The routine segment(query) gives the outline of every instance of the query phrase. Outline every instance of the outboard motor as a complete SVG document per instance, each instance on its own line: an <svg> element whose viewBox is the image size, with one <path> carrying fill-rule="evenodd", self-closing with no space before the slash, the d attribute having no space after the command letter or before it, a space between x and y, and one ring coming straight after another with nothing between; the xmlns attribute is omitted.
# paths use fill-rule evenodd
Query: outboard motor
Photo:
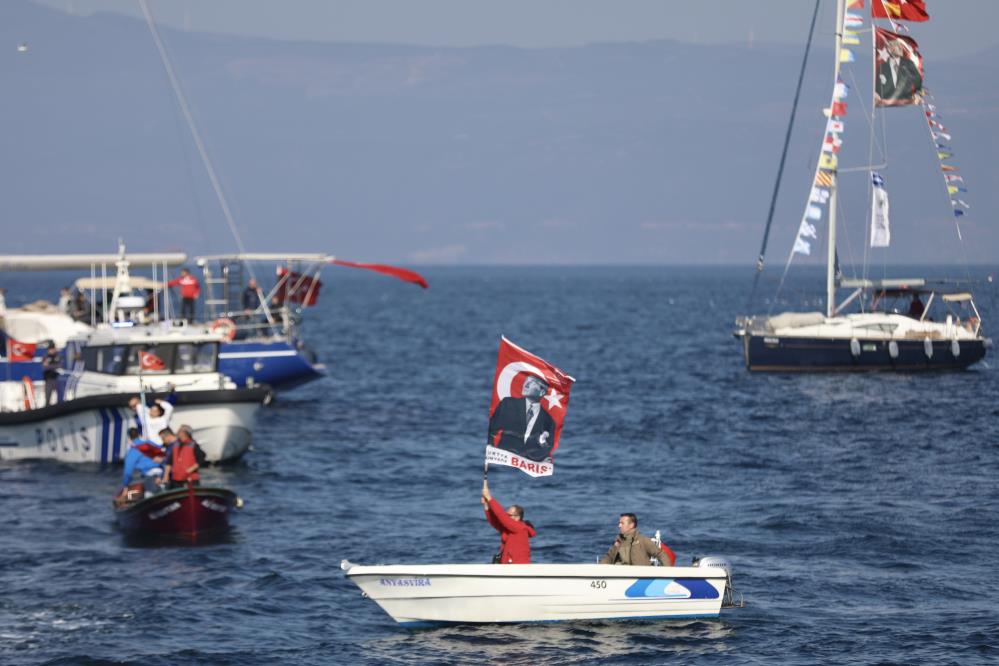
<svg viewBox="0 0 999 666"><path fill-rule="evenodd" d="M722 608L741 608L745 606L743 595L735 590L732 585L732 568L730 563L726 558L719 556L705 556L698 558L694 558L692 562L692 566L697 567L712 567L719 568L725 571L726 575L726 584L722 602Z"/></svg>

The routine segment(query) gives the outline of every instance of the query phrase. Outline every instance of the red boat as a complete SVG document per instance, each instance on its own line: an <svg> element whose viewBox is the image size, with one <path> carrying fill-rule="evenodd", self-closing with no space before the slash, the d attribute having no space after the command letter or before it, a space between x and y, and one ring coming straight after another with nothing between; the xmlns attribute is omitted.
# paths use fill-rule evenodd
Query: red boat
<svg viewBox="0 0 999 666"><path fill-rule="evenodd" d="M242 500L233 492L225 488L189 486L156 494L149 497L115 504L115 515L118 526L128 536L151 538L172 538L193 542L221 535L229 530L229 519L234 510L242 506ZM133 493L141 498L141 492Z"/></svg>

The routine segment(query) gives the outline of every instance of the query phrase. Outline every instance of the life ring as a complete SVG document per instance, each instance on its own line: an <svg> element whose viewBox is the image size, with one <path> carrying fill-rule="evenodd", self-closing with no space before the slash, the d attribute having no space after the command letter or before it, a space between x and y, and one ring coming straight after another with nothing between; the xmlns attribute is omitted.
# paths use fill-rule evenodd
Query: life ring
<svg viewBox="0 0 999 666"><path fill-rule="evenodd" d="M34 385L32 381L28 376L22 377L23 404L25 409L28 410L34 409L36 406Z"/></svg>
<svg viewBox="0 0 999 666"><path fill-rule="evenodd" d="M231 341L235 338L237 328L235 323L232 319L225 317L214 320L210 328L212 332L222 335L226 340Z"/></svg>

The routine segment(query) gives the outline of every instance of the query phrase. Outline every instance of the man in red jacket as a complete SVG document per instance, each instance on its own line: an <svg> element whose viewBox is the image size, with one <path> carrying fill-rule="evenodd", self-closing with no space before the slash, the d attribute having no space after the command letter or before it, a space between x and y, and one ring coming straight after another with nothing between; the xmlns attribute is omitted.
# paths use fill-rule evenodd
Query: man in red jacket
<svg viewBox="0 0 999 666"><path fill-rule="evenodd" d="M487 481L484 480L481 500L488 521L501 535L501 546L500 551L495 562L503 564L530 564L530 546L529 539L536 535L536 531L533 525L523 519L524 513L523 508L517 505L511 505L507 510L491 496Z"/></svg>
<svg viewBox="0 0 999 666"><path fill-rule="evenodd" d="M180 286L182 303L181 310L181 318L191 323L194 319L195 303L200 294L200 285L198 280L191 274L187 268L182 268L180 276L166 283L169 287Z"/></svg>

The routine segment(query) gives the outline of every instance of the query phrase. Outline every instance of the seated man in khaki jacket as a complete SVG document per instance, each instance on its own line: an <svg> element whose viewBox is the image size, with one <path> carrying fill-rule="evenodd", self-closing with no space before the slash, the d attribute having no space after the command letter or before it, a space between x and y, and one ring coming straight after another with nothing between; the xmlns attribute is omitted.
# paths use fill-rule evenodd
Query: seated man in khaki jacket
<svg viewBox="0 0 999 666"><path fill-rule="evenodd" d="M632 513L622 513L618 523L620 532L612 547L600 561L601 564L613 564L649 566L652 558L658 559L663 566L672 566L668 556L650 538L639 533L637 529L637 516Z"/></svg>

